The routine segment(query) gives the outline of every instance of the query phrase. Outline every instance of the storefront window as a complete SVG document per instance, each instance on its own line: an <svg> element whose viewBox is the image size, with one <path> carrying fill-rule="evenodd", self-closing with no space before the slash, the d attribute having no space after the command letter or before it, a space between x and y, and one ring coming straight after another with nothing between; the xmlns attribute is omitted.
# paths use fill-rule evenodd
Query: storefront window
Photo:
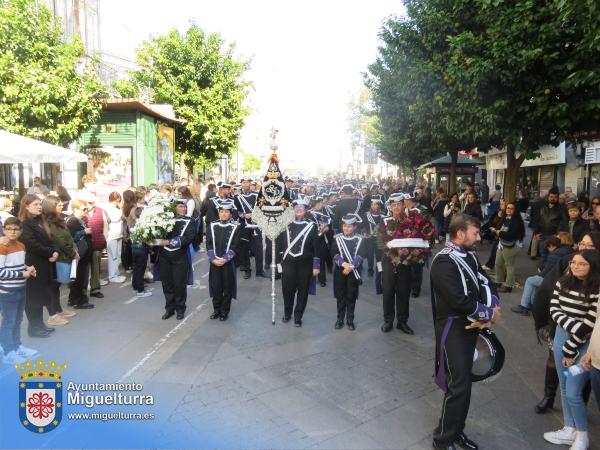
<svg viewBox="0 0 600 450"><path fill-rule="evenodd" d="M591 166L590 175L590 198L596 196L600 196L600 164L596 164Z"/></svg>

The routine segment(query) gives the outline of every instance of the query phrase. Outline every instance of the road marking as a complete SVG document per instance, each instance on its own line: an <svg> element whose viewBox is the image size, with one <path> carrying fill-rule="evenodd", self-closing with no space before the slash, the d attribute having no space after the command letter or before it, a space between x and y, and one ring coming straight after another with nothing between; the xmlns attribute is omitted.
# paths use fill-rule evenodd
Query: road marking
<svg viewBox="0 0 600 450"><path fill-rule="evenodd" d="M206 278L209 274L209 272L204 273L206 274L201 275L201 278Z"/></svg>
<svg viewBox="0 0 600 450"><path fill-rule="evenodd" d="M188 320L202 310L210 299L209 297L196 307L194 311L186 316L180 323L167 333L155 343L151 351L149 352L121 377L118 382L120 383L129 378L151 358L170 338L176 334L179 329L183 327Z"/></svg>
<svg viewBox="0 0 600 450"><path fill-rule="evenodd" d="M126 305L133 303L140 298L148 298L153 296L145 297L140 297L134 296L128 300L127 300L123 303ZM152 292L155 289L152 287L148 287L150 288L147 288L145 289Z"/></svg>

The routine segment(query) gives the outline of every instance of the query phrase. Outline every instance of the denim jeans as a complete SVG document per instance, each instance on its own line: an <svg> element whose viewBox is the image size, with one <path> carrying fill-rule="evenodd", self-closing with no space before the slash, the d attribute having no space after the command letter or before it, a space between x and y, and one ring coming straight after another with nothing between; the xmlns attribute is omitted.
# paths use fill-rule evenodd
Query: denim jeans
<svg viewBox="0 0 600 450"><path fill-rule="evenodd" d="M17 349L21 344L21 338L20 331L23 318L25 303L25 286L22 289L14 290L7 294L2 294L0 301L0 310L2 314L2 319L0 323L0 342L5 354Z"/></svg>
<svg viewBox="0 0 600 450"><path fill-rule="evenodd" d="M582 390L591 375L588 371L576 376L568 375L564 374L565 369L562 363L563 357L562 348L565 342L569 339L570 335L560 325L556 330L554 341L554 351L556 368L559 379L560 386L562 407L564 420L564 426L572 427L579 431L587 431L588 427L587 412L587 407L582 396ZM579 356L575 363L579 361L580 357L586 353L589 342L585 342L579 349Z"/></svg>
<svg viewBox="0 0 600 450"><path fill-rule="evenodd" d="M521 302L521 306L525 308L531 308L537 289L543 281L543 277L538 275L534 275L527 278L524 285L522 297Z"/></svg>
<svg viewBox="0 0 600 450"><path fill-rule="evenodd" d="M591 386L593 390L598 406L599 410L600 408L600 370L592 366L590 373Z"/></svg>

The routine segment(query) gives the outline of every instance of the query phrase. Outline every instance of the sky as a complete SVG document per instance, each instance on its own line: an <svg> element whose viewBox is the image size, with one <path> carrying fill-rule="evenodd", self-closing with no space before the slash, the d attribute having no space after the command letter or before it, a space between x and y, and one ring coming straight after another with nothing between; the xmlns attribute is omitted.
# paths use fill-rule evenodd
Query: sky
<svg viewBox="0 0 600 450"><path fill-rule="evenodd" d="M241 149L249 153L267 155L271 127L278 129L278 154L283 164L301 169L329 168L334 171L350 151L350 137L347 129L348 103L360 90L363 82L362 74L377 55L378 35L382 21L391 14L401 15L404 10L401 0L305 0L301 2L284 0L172 0L167 2L155 0L101 0L101 50L134 59L134 49L144 40L163 33L175 27L184 32L192 21L208 32L218 32L224 40L236 43L236 56L251 60L251 67L245 77L253 83L247 103L251 112L241 133Z"/></svg>

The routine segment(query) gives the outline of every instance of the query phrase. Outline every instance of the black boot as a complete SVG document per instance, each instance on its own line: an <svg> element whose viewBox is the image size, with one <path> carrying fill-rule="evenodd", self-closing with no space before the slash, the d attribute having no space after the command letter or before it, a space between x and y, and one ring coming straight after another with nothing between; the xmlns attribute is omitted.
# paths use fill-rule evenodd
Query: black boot
<svg viewBox="0 0 600 450"><path fill-rule="evenodd" d="M535 413L542 414L553 408L556 392L559 384L558 375L555 368L547 366L546 368L545 381L544 393L544 397L535 407Z"/></svg>

